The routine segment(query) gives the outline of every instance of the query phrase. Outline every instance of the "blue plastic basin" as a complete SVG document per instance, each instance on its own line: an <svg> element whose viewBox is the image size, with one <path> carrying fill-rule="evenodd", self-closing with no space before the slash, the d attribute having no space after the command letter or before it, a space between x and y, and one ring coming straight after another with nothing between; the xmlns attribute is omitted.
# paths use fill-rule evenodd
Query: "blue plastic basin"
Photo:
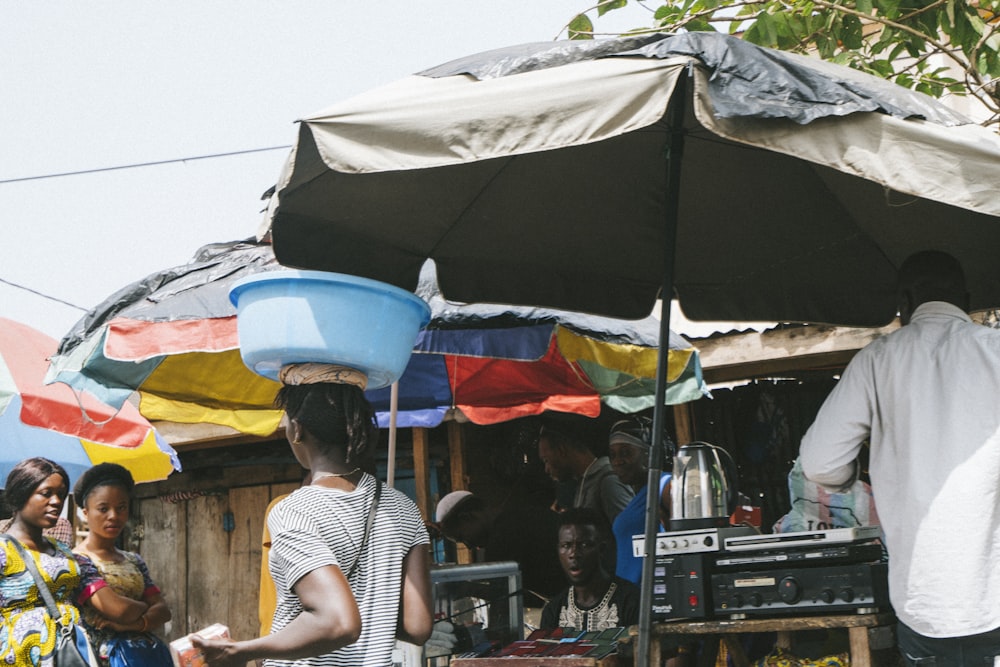
<svg viewBox="0 0 1000 667"><path fill-rule="evenodd" d="M430 320L430 308L419 297L395 286L355 276L319 271L282 270L264 273L237 281L230 290L229 297L237 310L237 325L242 359L251 370L265 377L277 380L280 367L292 363L315 362L344 365L361 371L368 375L368 390L387 386L399 378L405 370L419 330Z"/></svg>

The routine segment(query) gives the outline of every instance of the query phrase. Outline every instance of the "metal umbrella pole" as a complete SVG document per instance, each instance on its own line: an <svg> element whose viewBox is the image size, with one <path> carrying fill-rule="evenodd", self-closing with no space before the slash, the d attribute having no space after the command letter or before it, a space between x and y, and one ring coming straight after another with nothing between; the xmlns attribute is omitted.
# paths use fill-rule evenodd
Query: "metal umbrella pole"
<svg viewBox="0 0 1000 667"><path fill-rule="evenodd" d="M669 327L673 285L680 188L680 178L684 139L685 94L687 85L686 76L678 79L668 115L669 136L666 173L667 201L665 214L666 242L664 249L665 259L661 297L660 340L658 349L652 443L649 454L645 522L644 556L642 564L640 607L638 630L637 665L649 665L652 636L653 577L656 536L658 532L660 495L658 491L663 459L663 428L665 424L666 375L669 347L663 343L669 340Z"/></svg>

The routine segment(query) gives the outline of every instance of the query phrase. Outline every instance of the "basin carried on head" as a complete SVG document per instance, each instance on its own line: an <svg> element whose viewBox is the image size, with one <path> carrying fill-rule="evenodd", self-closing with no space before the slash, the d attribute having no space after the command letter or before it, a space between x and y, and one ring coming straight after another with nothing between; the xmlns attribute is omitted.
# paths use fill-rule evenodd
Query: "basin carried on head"
<svg viewBox="0 0 1000 667"><path fill-rule="evenodd" d="M368 389L384 388L399 378L405 370L419 330L430 320L430 309L423 300L411 293L392 285L356 276L319 271L282 270L263 273L236 282L228 294L237 311L237 324L242 360L252 371L277 381L280 368L286 364L312 362L335 364L357 369L368 376Z"/></svg>

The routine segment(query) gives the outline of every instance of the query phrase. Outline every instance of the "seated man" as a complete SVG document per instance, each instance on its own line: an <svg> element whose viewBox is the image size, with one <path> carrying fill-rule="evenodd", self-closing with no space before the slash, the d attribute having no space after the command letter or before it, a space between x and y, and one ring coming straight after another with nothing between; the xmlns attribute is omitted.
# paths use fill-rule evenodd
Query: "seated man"
<svg viewBox="0 0 1000 667"><path fill-rule="evenodd" d="M607 524L599 513L589 508L572 508L559 515L557 550L561 565L570 585L567 589L549 601L542 610L540 628L572 627L580 631L602 630L610 628L633 625L638 622L640 591L634 584L610 574L610 569L601 557L612 540Z"/></svg>

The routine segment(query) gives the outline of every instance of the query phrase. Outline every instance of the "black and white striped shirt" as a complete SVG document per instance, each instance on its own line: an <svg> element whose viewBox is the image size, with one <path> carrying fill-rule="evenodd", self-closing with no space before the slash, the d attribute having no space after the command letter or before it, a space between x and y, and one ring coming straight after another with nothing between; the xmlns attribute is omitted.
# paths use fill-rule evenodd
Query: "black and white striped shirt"
<svg viewBox="0 0 1000 667"><path fill-rule="evenodd" d="M316 486L307 486L297 490L274 507L267 520L272 539L269 567L276 586L278 598L271 632L278 632L303 611L291 587L307 574L324 566L336 565L346 574L358 557L376 485L373 477L365 473L355 490L348 492ZM400 491L384 486L367 544L349 581L362 618L362 632L358 642L329 654L295 661L269 660L264 663L270 667L301 666L359 666L382 667L390 665L401 595L402 561L413 546L430 543L419 509Z"/></svg>

